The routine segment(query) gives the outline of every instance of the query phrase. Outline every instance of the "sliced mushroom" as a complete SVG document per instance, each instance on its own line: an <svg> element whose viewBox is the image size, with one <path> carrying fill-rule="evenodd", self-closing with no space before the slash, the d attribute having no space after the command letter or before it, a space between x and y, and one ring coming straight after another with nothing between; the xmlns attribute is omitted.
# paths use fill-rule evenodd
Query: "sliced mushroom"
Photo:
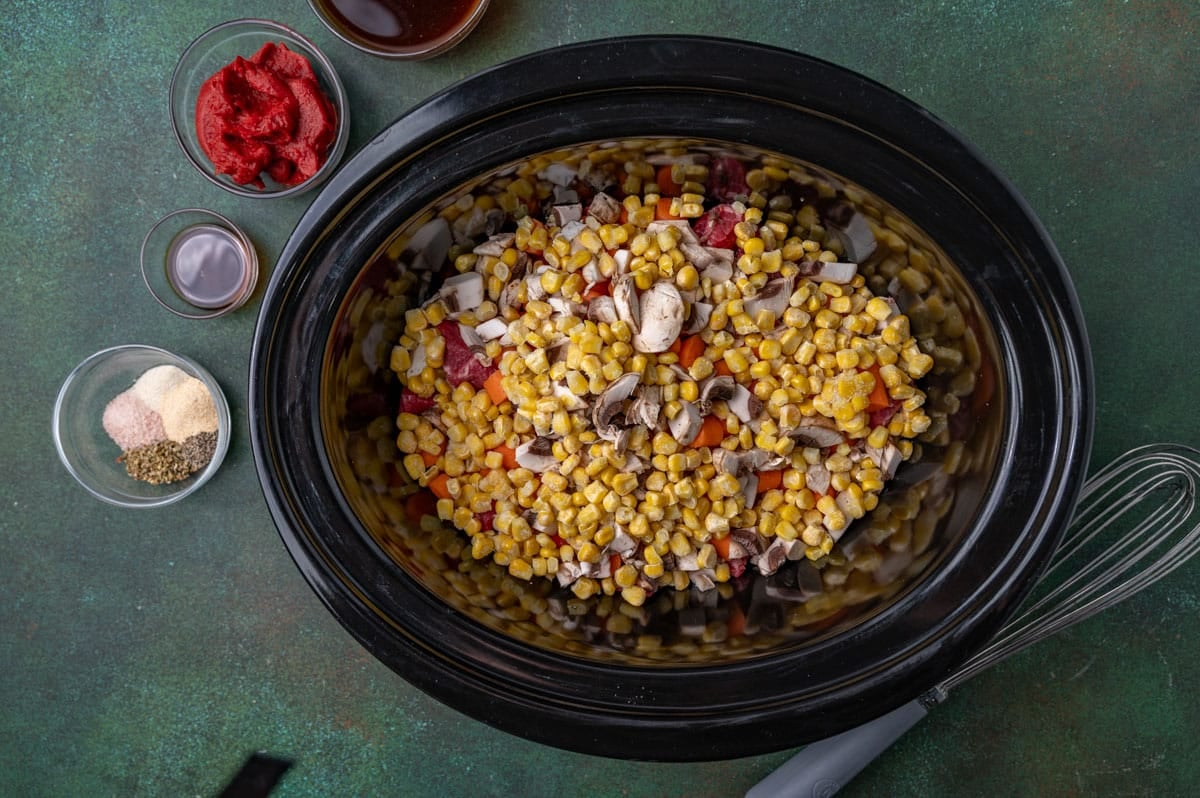
<svg viewBox="0 0 1200 798"><path fill-rule="evenodd" d="M578 241L579 234L587 227L581 220L576 220L565 223L560 230L560 235L568 240L573 242L573 249L577 249L582 246Z"/></svg>
<svg viewBox="0 0 1200 798"><path fill-rule="evenodd" d="M506 249L512 246L515 240L515 235L512 233L500 233L489 238L485 241L475 246L473 250L474 254L484 256L501 257Z"/></svg>
<svg viewBox="0 0 1200 798"><path fill-rule="evenodd" d="M615 529L613 539L607 548L627 558L632 556L638 549L638 542L619 525Z"/></svg>
<svg viewBox="0 0 1200 798"><path fill-rule="evenodd" d="M711 591L715 588L714 573L711 569L706 568L698 571L694 571L689 573L691 584L702 592L706 592Z"/></svg>
<svg viewBox="0 0 1200 798"><path fill-rule="evenodd" d="M739 453L719 447L712 450L712 463L717 472L737 476L742 472L742 461Z"/></svg>
<svg viewBox="0 0 1200 798"><path fill-rule="evenodd" d="M575 561L564 561L560 562L559 567L555 575L559 585L563 587L569 586L579 579L582 574L582 569L579 563Z"/></svg>
<svg viewBox="0 0 1200 798"><path fill-rule="evenodd" d="M762 575L768 576L776 572L787 560L787 542L780 538L776 538L761 554L754 558L754 564Z"/></svg>
<svg viewBox="0 0 1200 798"><path fill-rule="evenodd" d="M666 351L678 338L682 327L686 309L682 298L676 286L671 282L660 280L648 290L642 293L639 302L640 323L632 338L633 349L645 353L658 353Z"/></svg>
<svg viewBox="0 0 1200 798"><path fill-rule="evenodd" d="M725 248L703 247L710 258L709 263L703 268L698 269L701 277L709 279L716 283L721 283L731 280L733 276L734 252Z"/></svg>
<svg viewBox="0 0 1200 798"><path fill-rule="evenodd" d="M558 227L563 227L571 222L576 222L581 220L583 215L582 205L576 201L570 204L561 204L552 206L551 211L551 222Z"/></svg>
<svg viewBox="0 0 1200 798"><path fill-rule="evenodd" d="M838 262L806 261L800 265L800 274L818 280L841 284L847 284L851 282L857 273L857 264L850 262Z"/></svg>
<svg viewBox="0 0 1200 798"><path fill-rule="evenodd" d="M861 263L873 254L877 246L877 242L869 224L864 216L857 212L853 212L849 219L843 224L833 224L831 228L843 244L843 248L847 257L856 263Z"/></svg>
<svg viewBox="0 0 1200 798"><path fill-rule="evenodd" d="M587 306L587 315L588 319L597 323L606 323L611 324L619 319L616 305L613 298L607 295L601 295L592 299Z"/></svg>
<svg viewBox="0 0 1200 798"><path fill-rule="evenodd" d="M615 279L612 284L612 298L618 319L627 323L633 332L640 330L641 321L640 314L640 303L636 291L636 287L632 276L624 274Z"/></svg>
<svg viewBox="0 0 1200 798"><path fill-rule="evenodd" d="M740 528L731 530L731 542L737 542L746 553L744 556L755 556L763 551L764 541L755 528Z"/></svg>
<svg viewBox="0 0 1200 798"><path fill-rule="evenodd" d="M718 401L727 401L733 398L737 386L732 376L722 375L709 377L701 386L697 404L702 415L708 415L711 411L713 404Z"/></svg>
<svg viewBox="0 0 1200 798"><path fill-rule="evenodd" d="M515 459L520 466L536 473L544 472L555 468L558 463L552 452L553 441L549 438L540 436L519 445L515 451Z"/></svg>
<svg viewBox="0 0 1200 798"><path fill-rule="evenodd" d="M626 249L618 249L613 253L613 257L615 268L614 274L620 275L628 273L629 269L629 264L632 258L632 254L630 250Z"/></svg>
<svg viewBox="0 0 1200 798"><path fill-rule="evenodd" d="M820 495L825 493L829 489L831 476L827 468L822 464L810 464L806 472L805 485L816 495Z"/></svg>
<svg viewBox="0 0 1200 798"><path fill-rule="evenodd" d="M873 447L867 447L867 454L874 460L881 471L885 481L891 479L895 474L903 458L902 454L897 447L889 442L881 450Z"/></svg>
<svg viewBox="0 0 1200 798"><path fill-rule="evenodd" d="M612 382L597 398L593 408L592 419L597 435L616 444L621 443L622 432L625 444L628 440L628 430L622 430L613 422L621 411L623 402L632 395L640 380L640 375L634 371L622 375Z"/></svg>
<svg viewBox="0 0 1200 798"><path fill-rule="evenodd" d="M437 217L421 226L412 236L398 259L408 264L413 271L423 271L439 269L446 260L453 238L449 224L442 217Z"/></svg>
<svg viewBox="0 0 1200 798"><path fill-rule="evenodd" d="M752 509L757 498L758 478L756 473L751 472L743 475L739 479L739 484L743 498L745 508Z"/></svg>
<svg viewBox="0 0 1200 798"><path fill-rule="evenodd" d="M502 338L508 331L508 325L501 317L493 317L492 319L482 322L475 327L475 331L482 340L488 341Z"/></svg>
<svg viewBox="0 0 1200 798"><path fill-rule="evenodd" d="M485 288L483 276L475 271L456 275L445 280L438 294L446 305L448 313L453 317L464 312L477 310L485 299Z"/></svg>
<svg viewBox="0 0 1200 798"><path fill-rule="evenodd" d="M714 306L711 303L696 301L689 304L690 310L689 317L683 328L683 332L688 335L699 333L708 326Z"/></svg>
<svg viewBox="0 0 1200 798"><path fill-rule="evenodd" d="M660 385L642 385L637 390L638 396L631 406L635 419L635 423L639 423L652 431L657 428L662 408L662 390Z"/></svg>
<svg viewBox="0 0 1200 798"><path fill-rule="evenodd" d="M551 163L537 173L538 177L555 185L564 187L569 186L576 180L578 173L575 168L562 161L556 161Z"/></svg>
<svg viewBox="0 0 1200 798"><path fill-rule="evenodd" d="M597 192L593 197L587 211L588 216L592 217L602 224L611 224L619 221L622 206L615 198L604 192Z"/></svg>
<svg viewBox="0 0 1200 798"><path fill-rule="evenodd" d="M686 400L680 400L681 409L674 418L668 420L668 429L672 436L680 446L687 446L692 443L699 434L702 424L702 417L695 405L691 402Z"/></svg>
<svg viewBox="0 0 1200 798"><path fill-rule="evenodd" d="M563 381L555 381L552 387L553 395L560 400L564 409L571 411L583 410L587 407L587 403L583 398L578 396L571 391Z"/></svg>
<svg viewBox="0 0 1200 798"><path fill-rule="evenodd" d="M420 374L426 367L426 352L424 346L418 345L412 350L410 366L406 373L407 377L413 378Z"/></svg>
<svg viewBox="0 0 1200 798"><path fill-rule="evenodd" d="M841 444L844 439L842 433L836 429L813 419L805 419L795 428L786 432L787 436L793 438L800 447L824 448Z"/></svg>
<svg viewBox="0 0 1200 798"><path fill-rule="evenodd" d="M794 285L794 280L792 276L770 280L753 298L744 300L744 310L753 317L761 310L770 310L777 318L781 317L788 308Z"/></svg>
<svg viewBox="0 0 1200 798"><path fill-rule="evenodd" d="M757 418L763 410L763 402L743 385L737 384L734 389L733 396L726 400L728 408L743 423L748 423Z"/></svg>

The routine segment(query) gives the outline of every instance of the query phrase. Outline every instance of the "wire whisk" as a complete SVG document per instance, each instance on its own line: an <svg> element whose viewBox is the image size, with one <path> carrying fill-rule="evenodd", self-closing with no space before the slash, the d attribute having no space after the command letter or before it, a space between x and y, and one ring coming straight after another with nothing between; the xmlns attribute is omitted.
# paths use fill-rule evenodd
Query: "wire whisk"
<svg viewBox="0 0 1200 798"><path fill-rule="evenodd" d="M1168 575L1200 550L1200 520L1197 516L1197 491L1200 480L1200 451L1177 444L1152 444L1129 451L1099 470L1085 482L1072 521L1047 569L1018 614L1007 623L993 640L933 689L939 702L950 690L995 663L1121 601Z"/></svg>
<svg viewBox="0 0 1200 798"><path fill-rule="evenodd" d="M1011 655L1109 607L1162 579L1200 551L1200 511L1197 507L1197 486L1200 481L1200 451L1180 444L1152 444L1130 450L1095 473L1084 484L1071 522L1046 570L1016 616L1007 622L993 640L947 677L913 701L863 725L806 747L747 793L747 798L794 798L832 795L966 680Z"/></svg>

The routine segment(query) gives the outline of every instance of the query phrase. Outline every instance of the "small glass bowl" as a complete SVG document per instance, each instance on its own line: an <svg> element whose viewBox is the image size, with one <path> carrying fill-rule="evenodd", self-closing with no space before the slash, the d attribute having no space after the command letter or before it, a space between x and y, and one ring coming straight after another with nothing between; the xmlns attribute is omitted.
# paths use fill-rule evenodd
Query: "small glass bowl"
<svg viewBox="0 0 1200 798"><path fill-rule="evenodd" d="M88 357L69 374L59 391L54 408L52 427L54 440L60 459L74 478L96 498L121 507L146 508L171 504L193 493L212 478L221 465L229 445L231 422L227 401L220 387L209 372L193 360L153 346L132 344L107 348ZM167 484L155 485L131 477L118 459L122 451L104 430L102 419L106 407L111 400L130 387L146 370L161 365L173 365L204 383L212 397L218 415L218 427L216 448L207 466L183 480Z"/></svg>
<svg viewBox="0 0 1200 798"><path fill-rule="evenodd" d="M394 60L418 61L440 55L458 44L470 34L484 15L490 0L478 0L469 13L453 27L418 44L407 46L391 46L371 38L350 25L328 6L337 4L326 0L308 0L312 10L328 29L346 43L368 54Z"/></svg>
<svg viewBox="0 0 1200 798"><path fill-rule="evenodd" d="M349 113L346 92L332 64L313 42L290 28L272 21L260 19L238 19L219 24L202 34L185 49L173 73L169 90L170 114L175 137L186 156L201 174L220 187L239 196L268 198L292 196L308 191L321 183L334 171L345 152L349 136ZM218 174L200 144L196 130L196 103L200 89L206 80L239 56L248 59L267 42L283 43L291 50L305 56L310 62L322 89L334 106L337 116L337 130L322 167L306 181L292 186L277 184L264 172L261 176L265 188L235 183L228 175Z"/></svg>
<svg viewBox="0 0 1200 798"><path fill-rule="evenodd" d="M205 209L182 209L169 214L157 222L146 235L141 248L140 257L141 272L146 285L159 304L176 315L192 319L215 318L229 313L245 304L256 288L259 271L259 260L253 244L245 233L235 224L224 216ZM233 245L242 263L243 269L240 282L225 295L218 306L193 304L172 281L170 259L173 248L186 232L215 227L228 236L227 242Z"/></svg>

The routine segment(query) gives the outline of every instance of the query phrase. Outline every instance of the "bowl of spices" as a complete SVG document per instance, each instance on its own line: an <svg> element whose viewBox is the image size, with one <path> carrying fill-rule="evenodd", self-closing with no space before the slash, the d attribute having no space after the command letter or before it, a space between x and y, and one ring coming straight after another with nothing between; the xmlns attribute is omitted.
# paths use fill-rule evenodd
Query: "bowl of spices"
<svg viewBox="0 0 1200 798"><path fill-rule="evenodd" d="M332 64L313 42L291 28L269 20L241 19L225 22L206 31L184 50L172 76L169 95L172 126L178 143L191 163L210 181L232 193L248 197L285 197L305 192L327 179L344 153L350 132L346 92Z"/></svg>
<svg viewBox="0 0 1200 798"><path fill-rule="evenodd" d="M444 53L467 37L485 14L489 0L309 0L309 5L330 31L347 43L369 54L396 60L422 60Z"/></svg>
<svg viewBox="0 0 1200 798"><path fill-rule="evenodd" d="M238 226L222 215L203 209L182 209L167 215L153 226L143 241L140 256L143 279L154 297L163 307L181 317L198 319L222 316L242 306L252 295L257 284L259 268L257 253L250 239Z"/></svg>
<svg viewBox="0 0 1200 798"><path fill-rule="evenodd" d="M222 390L208 371L191 359L148 345L122 345L101 350L84 360L67 377L59 392L53 412L53 436L60 459L75 479L97 498L118 506L140 508L171 504L196 491L216 473L228 449L230 425L229 409Z"/></svg>

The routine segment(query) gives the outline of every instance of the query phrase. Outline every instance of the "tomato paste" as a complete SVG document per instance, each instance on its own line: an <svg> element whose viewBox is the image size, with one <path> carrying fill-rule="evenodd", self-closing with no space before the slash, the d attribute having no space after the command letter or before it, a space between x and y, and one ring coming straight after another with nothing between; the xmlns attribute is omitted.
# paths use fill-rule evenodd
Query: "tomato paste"
<svg viewBox="0 0 1200 798"><path fill-rule="evenodd" d="M320 87L309 60L280 43L268 42L249 59L238 57L209 78L200 88L196 108L196 129L200 145L211 161L217 173L229 175L235 183L263 188L262 173L281 185L294 186L313 176L325 162L336 131L337 111Z"/></svg>

